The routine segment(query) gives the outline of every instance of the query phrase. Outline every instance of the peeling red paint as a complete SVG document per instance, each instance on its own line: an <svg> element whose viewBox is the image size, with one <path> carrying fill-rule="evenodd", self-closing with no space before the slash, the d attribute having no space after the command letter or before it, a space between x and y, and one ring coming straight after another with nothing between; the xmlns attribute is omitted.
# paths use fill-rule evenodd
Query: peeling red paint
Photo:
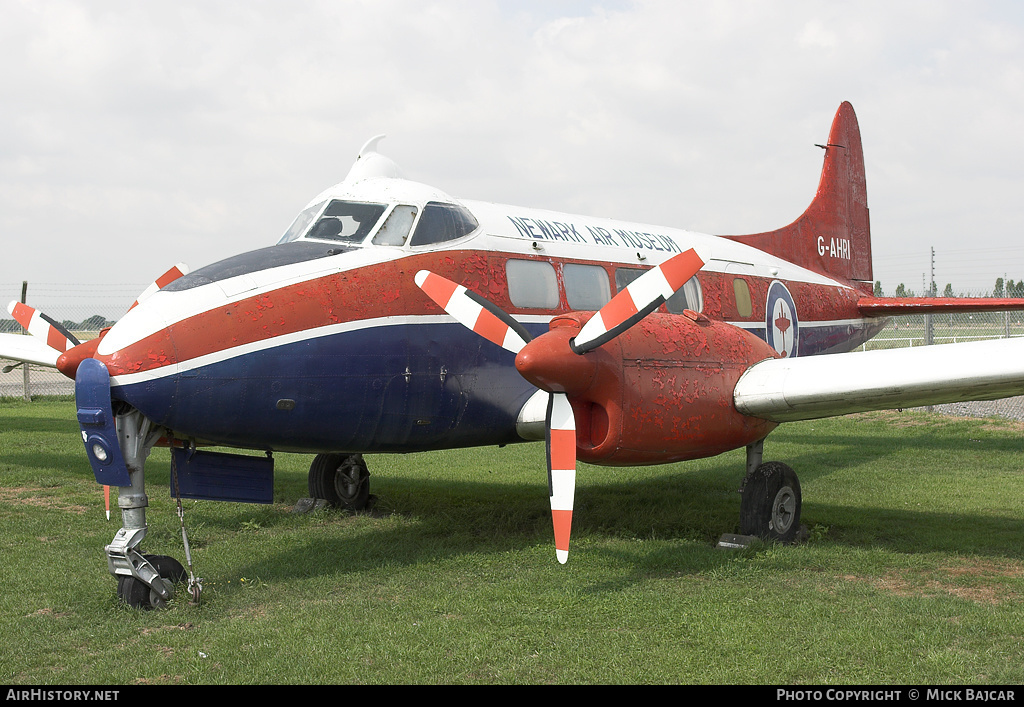
<svg viewBox="0 0 1024 707"><path fill-rule="evenodd" d="M776 355L763 341L743 330L721 322L702 321L671 315L654 313L621 336L581 357L571 352L567 342L591 315L580 313L561 316L552 322L551 332L535 340L544 344L534 349L550 359L543 368L546 374L535 382L545 388L568 391L577 419L579 459L607 465L639 465L685 460L718 453L757 441L774 428L774 423L741 415L732 405L732 391L738 379L750 364Z"/></svg>

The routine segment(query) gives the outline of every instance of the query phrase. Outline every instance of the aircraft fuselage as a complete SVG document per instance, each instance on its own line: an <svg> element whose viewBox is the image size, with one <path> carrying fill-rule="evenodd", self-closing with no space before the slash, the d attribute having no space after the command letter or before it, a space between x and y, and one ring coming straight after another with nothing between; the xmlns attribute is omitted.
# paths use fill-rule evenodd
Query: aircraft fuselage
<svg viewBox="0 0 1024 707"><path fill-rule="evenodd" d="M551 318L576 311L594 311L637 274L692 247L706 263L693 284L658 311L686 322L684 310L695 310L711 321L724 322L768 344L781 357L849 351L876 334L881 322L860 317L856 304L862 293L854 283L837 281L728 239L679 230L476 202L460 203L479 224L465 235L419 245L415 235L382 236L390 216L403 208L424 219L429 205L456 203L433 190L404 180L367 179L353 185L344 183L313 200L306 230L288 242L230 258L190 273L135 307L100 341L96 355L111 371L113 394L182 438L244 448L314 452L395 452L511 443L531 438L529 399L538 391L513 369L513 356L466 330L428 300L412 279L423 268L465 285L510 313L535 336L547 331ZM382 205L373 227L353 241L317 237L317 228L335 203ZM715 366L724 363L705 357L693 365ZM724 452L713 445L695 456ZM665 341L663 347L677 349L678 342Z"/></svg>

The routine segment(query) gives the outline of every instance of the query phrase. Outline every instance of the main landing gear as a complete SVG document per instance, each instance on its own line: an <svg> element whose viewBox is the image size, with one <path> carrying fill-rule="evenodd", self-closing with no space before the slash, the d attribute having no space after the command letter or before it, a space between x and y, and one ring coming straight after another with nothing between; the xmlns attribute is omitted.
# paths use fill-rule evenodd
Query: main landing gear
<svg viewBox="0 0 1024 707"><path fill-rule="evenodd" d="M369 474L367 466L361 454L350 454L330 453L317 455L312 462L308 477L308 490L313 499L324 499L332 506L353 511L366 510L370 499L369 488Z"/></svg>
<svg viewBox="0 0 1024 707"><path fill-rule="evenodd" d="M759 537L763 539L788 544L796 540L800 531L800 520L802 499L799 481L793 469L781 462L763 462L763 440L747 447L747 473L742 485L740 534Z"/></svg>

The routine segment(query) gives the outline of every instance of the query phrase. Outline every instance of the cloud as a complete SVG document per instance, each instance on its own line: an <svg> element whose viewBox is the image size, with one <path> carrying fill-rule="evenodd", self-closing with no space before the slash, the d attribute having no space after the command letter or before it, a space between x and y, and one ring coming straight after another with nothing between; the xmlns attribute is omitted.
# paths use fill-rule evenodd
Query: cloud
<svg viewBox="0 0 1024 707"><path fill-rule="evenodd" d="M381 148L409 174L458 196L601 215L720 233L766 230L790 222L811 201L821 165L820 143L841 100L853 101L864 134L877 273L884 281L915 281L927 265L931 246L954 287L979 286L992 272L957 270L958 252L980 243L1007 249L997 265L1024 275L1024 249L1016 245L1024 220L1019 201L1024 136L1016 127L1024 105L1024 32L1020 10L1010 3L738 3L703 2L525 3L452 1L140 3L55 0L45 3L5 0L0 39L0 89L6 100L0 119L0 234L7 250L0 281L146 282L179 259L197 267L236 252L273 243L307 199L344 176L361 144L374 133L389 133Z"/></svg>

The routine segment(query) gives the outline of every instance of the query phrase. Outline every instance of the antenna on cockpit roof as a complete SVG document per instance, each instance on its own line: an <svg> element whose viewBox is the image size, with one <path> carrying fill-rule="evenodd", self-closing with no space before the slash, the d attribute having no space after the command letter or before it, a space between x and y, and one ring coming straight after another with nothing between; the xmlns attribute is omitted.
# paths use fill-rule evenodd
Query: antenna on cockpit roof
<svg viewBox="0 0 1024 707"><path fill-rule="evenodd" d="M360 150L357 159L364 157L368 153L377 153L377 146L380 141L386 137L386 134L379 134L369 139Z"/></svg>
<svg viewBox="0 0 1024 707"><path fill-rule="evenodd" d="M399 168L391 159L380 154L377 150L377 145L387 135L381 134L373 137L366 142L361 149L353 165L345 179L345 182L377 177L399 178L403 176Z"/></svg>

